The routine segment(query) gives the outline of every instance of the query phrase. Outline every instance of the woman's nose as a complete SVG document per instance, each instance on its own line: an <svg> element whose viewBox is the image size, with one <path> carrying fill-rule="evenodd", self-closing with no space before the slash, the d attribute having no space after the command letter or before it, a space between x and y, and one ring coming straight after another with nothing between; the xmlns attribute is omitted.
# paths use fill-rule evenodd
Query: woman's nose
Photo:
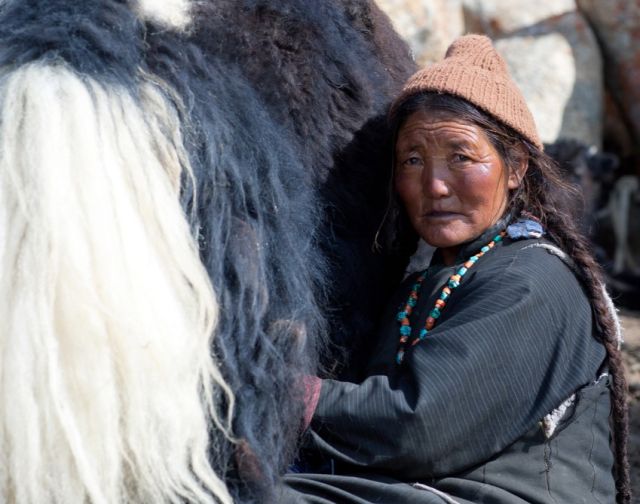
<svg viewBox="0 0 640 504"><path fill-rule="evenodd" d="M422 174L422 185L425 196L434 199L442 198L448 196L450 191L448 181L448 171L445 161L436 159L428 163Z"/></svg>

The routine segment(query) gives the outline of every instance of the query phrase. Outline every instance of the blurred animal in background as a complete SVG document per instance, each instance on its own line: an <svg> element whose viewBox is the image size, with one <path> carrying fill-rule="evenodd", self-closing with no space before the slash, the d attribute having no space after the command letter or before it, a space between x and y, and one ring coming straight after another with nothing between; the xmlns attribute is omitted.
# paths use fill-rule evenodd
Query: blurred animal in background
<svg viewBox="0 0 640 504"><path fill-rule="evenodd" d="M116 502L271 502L273 489L295 450L304 408L303 374L316 373L318 353L328 332L333 346L349 348L335 372L357 375L359 354L392 285L400 279L412 244L401 244L394 255L375 254L371 249L387 205L391 161L384 115L387 104L414 67L408 49L373 2L368 0L165 0L6 0L0 4L0 258L2 262L0 334L0 501L21 503Z"/></svg>
<svg viewBox="0 0 640 504"><path fill-rule="evenodd" d="M603 265L607 276L607 283L618 305L636 309L640 308L640 234L640 183L636 175L620 174L619 159L613 154L599 151L593 146L589 147L575 140L559 140L553 144L545 146L545 150L556 160L564 171L569 182L578 186L583 196L580 207L576 207L576 213L581 216L583 231L592 241L598 261Z"/></svg>
<svg viewBox="0 0 640 504"><path fill-rule="evenodd" d="M601 230L599 234L600 242L607 253L604 263L607 276L607 283L618 305L634 309L640 309L640 182L638 176L632 175L624 175L616 181L609 195L607 205L600 213Z"/></svg>
<svg viewBox="0 0 640 504"><path fill-rule="evenodd" d="M582 231L588 236L594 237L595 227L598 218L598 213L607 205L607 198L616 178L619 161L615 155L600 151L594 146L589 146L579 141L570 139L561 139L554 143L545 145L545 150L560 166L569 182L579 187L583 198L583 202L576 202L576 211L581 220Z"/></svg>

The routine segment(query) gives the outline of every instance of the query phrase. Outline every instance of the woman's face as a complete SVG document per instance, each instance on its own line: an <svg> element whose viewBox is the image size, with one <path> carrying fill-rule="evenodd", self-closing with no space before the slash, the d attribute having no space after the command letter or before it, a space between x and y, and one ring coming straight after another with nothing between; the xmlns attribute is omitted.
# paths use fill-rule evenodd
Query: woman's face
<svg viewBox="0 0 640 504"><path fill-rule="evenodd" d="M473 239L497 222L506 208L508 190L518 187L519 177L514 173L508 174L501 158L481 128L471 123L458 120L450 114L416 111L410 116L399 130L396 145L395 186L415 230L430 245L441 248L446 263L451 263L455 258L459 245Z"/></svg>

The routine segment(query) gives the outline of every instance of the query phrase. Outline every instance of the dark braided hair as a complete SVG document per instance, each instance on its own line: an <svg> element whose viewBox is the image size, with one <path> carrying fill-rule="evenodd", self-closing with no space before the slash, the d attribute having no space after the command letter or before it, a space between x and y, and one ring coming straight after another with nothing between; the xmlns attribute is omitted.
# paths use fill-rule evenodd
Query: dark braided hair
<svg viewBox="0 0 640 504"><path fill-rule="evenodd" d="M517 167L525 160L529 166L518 188L511 191L505 215L514 216L525 214L538 219L544 227L548 238L566 253L576 266L575 271L585 290L593 311L596 337L606 349L608 366L612 379L612 418L616 468L616 501L621 504L631 503L629 467L627 455L628 424L626 398L627 389L619 343L618 327L610 300L604 288L603 274L593 255L588 241L578 228L580 206L575 203L582 200L577 188L564 179L555 161L512 129L494 119L465 100L451 95L426 92L414 95L394 107L390 120L393 131L397 132L407 118L415 111L443 112L481 127L504 162L506 169ZM390 214L397 216L397 221L390 226L395 230L406 230L406 218L397 201L392 201ZM404 238L396 237L388 241L401 242Z"/></svg>

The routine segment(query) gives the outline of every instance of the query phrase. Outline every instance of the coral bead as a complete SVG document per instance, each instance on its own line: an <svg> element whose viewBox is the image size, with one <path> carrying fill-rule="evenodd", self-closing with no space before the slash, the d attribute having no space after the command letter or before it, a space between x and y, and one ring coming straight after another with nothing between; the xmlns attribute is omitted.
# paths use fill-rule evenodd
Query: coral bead
<svg viewBox="0 0 640 504"><path fill-rule="evenodd" d="M420 330L419 337L413 339L409 345L413 347L425 339L428 333L436 325L437 319L441 316L442 310L446 307L446 303L451 294L453 289L459 287L461 279L474 264L484 255L494 247L496 243L500 242L505 233L503 232L486 245L482 247L478 253L472 256L457 270L456 274L451 275L441 292L426 320L424 327ZM406 345L412 332L412 329L409 318L412 313L413 309L417 304L422 281L425 279L426 272L417 278L416 282L413 286L403 310L399 311L397 318L400 323L400 331L399 348L395 358L398 365L402 363L404 357Z"/></svg>

